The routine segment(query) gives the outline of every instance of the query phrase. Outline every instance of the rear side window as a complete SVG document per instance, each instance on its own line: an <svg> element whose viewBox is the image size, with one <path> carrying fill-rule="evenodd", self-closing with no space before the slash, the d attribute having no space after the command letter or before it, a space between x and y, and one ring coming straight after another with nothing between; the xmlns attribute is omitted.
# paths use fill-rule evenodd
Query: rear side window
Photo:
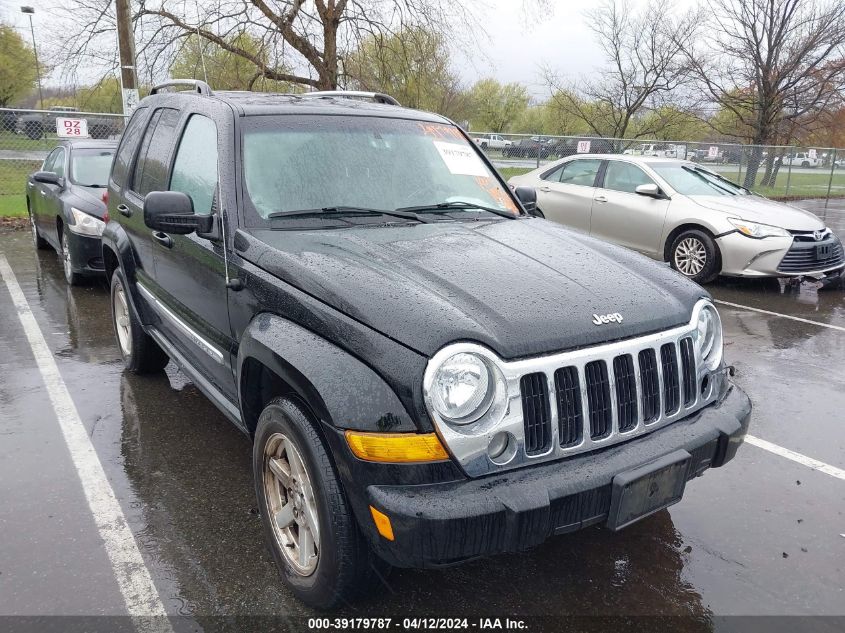
<svg viewBox="0 0 845 633"><path fill-rule="evenodd" d="M167 182L168 160L175 140L176 128L180 114L178 110L169 108L161 108L155 112L142 142L132 181L132 190L144 197L149 191L162 191L167 189Z"/></svg>
<svg viewBox="0 0 845 633"><path fill-rule="evenodd" d="M653 184L653 180L646 175L640 168L632 164L619 161L609 161L605 174L603 188L622 192L635 193L637 186L645 184Z"/></svg>
<svg viewBox="0 0 845 633"><path fill-rule="evenodd" d="M601 164L601 160L587 159L575 160L565 164L560 174L559 181L563 184L571 184L592 187Z"/></svg>
<svg viewBox="0 0 845 633"><path fill-rule="evenodd" d="M217 184L217 129L213 121L205 116L193 115L189 120L183 133L175 159L169 188L173 191L178 191L188 194L192 199L195 213L205 215L210 214L214 192Z"/></svg>
<svg viewBox="0 0 845 633"><path fill-rule="evenodd" d="M142 131L142 123L146 112L146 108L138 108L131 118L122 137L116 156L112 170L112 181L120 187L125 185L131 159L139 138Z"/></svg>

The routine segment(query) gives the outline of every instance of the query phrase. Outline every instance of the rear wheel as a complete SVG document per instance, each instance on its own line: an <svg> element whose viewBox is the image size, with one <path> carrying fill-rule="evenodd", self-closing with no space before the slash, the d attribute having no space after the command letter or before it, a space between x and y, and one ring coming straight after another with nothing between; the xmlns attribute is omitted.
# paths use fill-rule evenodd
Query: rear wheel
<svg viewBox="0 0 845 633"><path fill-rule="evenodd" d="M111 301L113 324L121 355L126 369L137 374L144 374L157 372L163 369L168 363L168 357L158 345L143 329L130 304L124 279L119 267L112 275L111 284Z"/></svg>
<svg viewBox="0 0 845 633"><path fill-rule="evenodd" d="M311 416L297 404L285 398L277 398L269 403L260 416L253 449L253 467L256 493L268 546L286 584L296 597L312 607L328 609L361 596L375 586L386 567L372 552L357 524L326 449Z"/></svg>
<svg viewBox="0 0 845 633"><path fill-rule="evenodd" d="M719 251L712 237L703 231L695 229L691 229L683 232L676 237L672 244L670 252L670 266L690 279L700 284L709 283L718 277L721 267Z"/></svg>
<svg viewBox="0 0 845 633"><path fill-rule="evenodd" d="M48 242L40 236L38 229L36 225L34 216L30 210L29 216L31 227L31 231L34 245L37 250L46 250L49 246Z"/></svg>

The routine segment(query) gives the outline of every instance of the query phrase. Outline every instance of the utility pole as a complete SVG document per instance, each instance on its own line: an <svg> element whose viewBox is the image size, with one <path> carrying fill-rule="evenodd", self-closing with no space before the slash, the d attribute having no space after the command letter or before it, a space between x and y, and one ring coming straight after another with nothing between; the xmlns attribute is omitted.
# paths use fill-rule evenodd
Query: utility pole
<svg viewBox="0 0 845 633"><path fill-rule="evenodd" d="M35 37L33 21L32 17L35 12L34 8L30 6L21 6L20 9L22 13L28 15L31 29L32 42L34 55L39 95L39 110L44 108L43 98L41 76Z"/></svg>
<svg viewBox="0 0 845 633"><path fill-rule="evenodd" d="M120 74L123 109L124 115L130 115L133 111L139 100L135 62L134 32L132 26L132 18L129 4L129 0L115 0L115 4L120 65Z"/></svg>

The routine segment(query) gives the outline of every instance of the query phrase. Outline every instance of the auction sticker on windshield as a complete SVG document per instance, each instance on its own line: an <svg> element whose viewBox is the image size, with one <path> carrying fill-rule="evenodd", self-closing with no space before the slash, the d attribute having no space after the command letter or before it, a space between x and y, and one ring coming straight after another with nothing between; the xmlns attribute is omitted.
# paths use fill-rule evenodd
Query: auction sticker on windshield
<svg viewBox="0 0 845 633"><path fill-rule="evenodd" d="M456 175L483 176L489 176L489 172L484 164L475 153L471 147L459 144L439 141L432 141L450 172Z"/></svg>

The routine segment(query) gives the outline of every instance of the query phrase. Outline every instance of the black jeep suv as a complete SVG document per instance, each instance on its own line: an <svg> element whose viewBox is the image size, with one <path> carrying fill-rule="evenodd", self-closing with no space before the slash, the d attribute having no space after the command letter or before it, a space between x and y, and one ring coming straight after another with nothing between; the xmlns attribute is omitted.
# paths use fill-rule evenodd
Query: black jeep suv
<svg viewBox="0 0 845 633"><path fill-rule="evenodd" d="M103 258L109 274L115 331L127 369L139 373L158 371L171 359L253 442L254 481L267 542L287 584L302 601L328 608L367 589L386 566L440 566L498 552L525 549L553 536L601 522L614 531L681 499L687 480L732 459L748 427L750 400L728 380L719 316L704 289L642 256L567 230L531 215L531 190L512 193L462 129L440 116L403 108L385 94L332 92L285 96L212 91L202 82L185 81L154 89L135 111L118 147L109 183L109 221L103 234Z"/></svg>

